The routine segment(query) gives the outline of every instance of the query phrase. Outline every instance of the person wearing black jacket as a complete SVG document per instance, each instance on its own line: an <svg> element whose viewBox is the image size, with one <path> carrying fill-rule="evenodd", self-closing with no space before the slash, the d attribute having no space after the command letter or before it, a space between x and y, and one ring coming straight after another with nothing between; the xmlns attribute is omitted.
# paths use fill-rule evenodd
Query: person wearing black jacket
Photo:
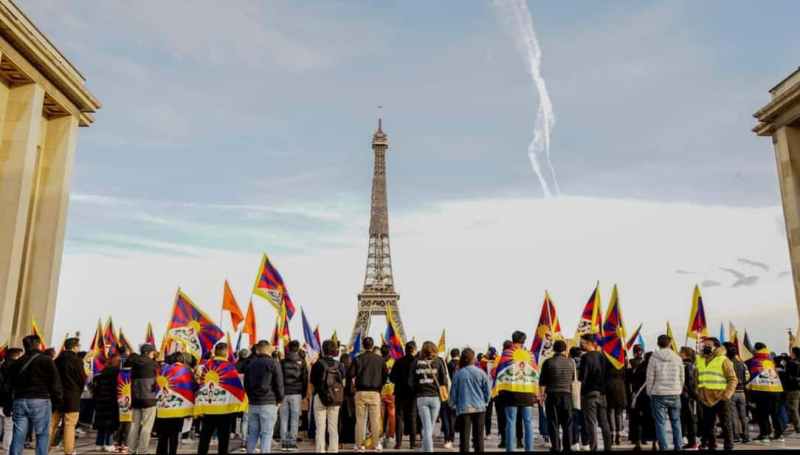
<svg viewBox="0 0 800 455"><path fill-rule="evenodd" d="M419 356L413 363L408 381L412 387L417 401L417 408L422 426L422 452L433 452L433 431L435 422L441 406L440 387L448 385L448 377L444 361L437 356L437 347L432 341L425 341L423 345Z"/></svg>
<svg viewBox="0 0 800 455"><path fill-rule="evenodd" d="M698 422L696 397L697 375L697 371L695 365L696 353L692 348L684 346L680 350L679 354L682 359L684 367L684 386L681 395L681 411L682 433L687 437L687 444L682 448L685 450L694 450L698 448L697 438L698 434L698 430L697 426ZM744 389L742 389L742 398L744 395Z"/></svg>
<svg viewBox="0 0 800 455"><path fill-rule="evenodd" d="M584 430L592 451L597 450L597 443L596 428L599 423L603 438L604 450L610 451L612 447L612 437L607 417L606 391L608 374L607 370L611 367L605 356L598 348L594 334L586 334L581 336L580 344L585 353L582 357L579 373L579 379L582 383L581 390L581 402L585 423Z"/></svg>
<svg viewBox="0 0 800 455"><path fill-rule="evenodd" d="M301 410L301 402L305 398L308 387L308 367L299 354L300 344L298 340L293 340L288 343L288 351L281 363L284 385L284 398L280 406L280 428L282 449L297 451L297 435Z"/></svg>
<svg viewBox="0 0 800 455"><path fill-rule="evenodd" d="M3 435L3 440L0 448L3 452L8 453L10 446L13 432L12 409L12 405L11 380L9 374L9 369L24 353L23 349L11 347L6 350L5 357L0 364L0 422L2 422L1 430Z"/></svg>
<svg viewBox="0 0 800 455"><path fill-rule="evenodd" d="M248 413L248 423L246 449L248 453L254 453L260 436L261 442L261 453L270 453L273 433L277 417L278 405L284 398L284 388L282 368L278 362L271 357L272 347L268 341L262 339L254 347L254 351L248 361L242 365L244 378L244 385L249 404Z"/></svg>
<svg viewBox="0 0 800 455"><path fill-rule="evenodd" d="M553 451L557 452L564 451L570 451L572 446L572 400L571 395L572 383L576 375L576 367L574 362L566 356L567 344L562 340L556 340L553 344L554 355L543 362L539 382L541 395L544 399L547 417L548 429ZM561 432L561 438L559 438L559 428Z"/></svg>
<svg viewBox="0 0 800 455"><path fill-rule="evenodd" d="M62 388L59 373L52 358L44 354L39 350L42 342L38 335L30 335L23 338L23 345L26 353L9 368L9 378L12 382L13 398L13 412L14 432L10 450L13 455L22 455L25 440L29 427L33 431L36 441L36 455L44 455L48 454L49 438L49 426L53 407L60 408L62 401Z"/></svg>
<svg viewBox="0 0 800 455"><path fill-rule="evenodd" d="M786 402L789 419L793 427L796 434L800 433L800 347L792 347L789 359L786 366L786 372L787 382L785 387L786 397Z"/></svg>
<svg viewBox="0 0 800 455"><path fill-rule="evenodd" d="M336 374L338 374L338 381L343 388L346 375L343 365L335 357L338 352L337 344L329 339L322 342L322 356L312 365L310 373L310 382L313 388L313 403L314 417L317 427L315 436L316 450L320 454L326 452L326 429L328 441L327 451L336 452L339 444L338 431L339 412L341 405L336 403L328 404L323 403L324 390L330 390L328 384L336 384Z"/></svg>
<svg viewBox="0 0 800 455"><path fill-rule="evenodd" d="M390 377L391 382L395 385L394 389L395 401L395 425L396 431L395 450L401 449L401 445L404 434L404 429L408 428L407 434L409 435L409 449L413 450L416 446L417 424L417 416L416 401L413 390L409 384L408 379L412 366L414 362L417 349L417 344L413 341L408 341L405 346L405 356L395 362L391 370Z"/></svg>
<svg viewBox="0 0 800 455"><path fill-rule="evenodd" d="M91 385L91 389L95 407L94 414L94 423L97 430L96 444L98 452L102 450L109 452L113 449L112 442L112 437L115 431L120 427L119 412L119 406L117 394L118 384L118 377L120 369L120 356L115 354L111 357L101 373L94 377Z"/></svg>
<svg viewBox="0 0 800 455"><path fill-rule="evenodd" d="M380 392L388 378L388 369L383 358L373 351L375 341L370 337L364 337L362 344L364 351L354 359L348 374L355 382L356 431L355 440L356 450L365 450L365 431L367 420L369 420L370 432L376 440L381 433L381 416L380 412L381 404ZM376 442L374 447L378 450L382 450L381 442Z"/></svg>
<svg viewBox="0 0 800 455"><path fill-rule="evenodd" d="M62 401L61 406L54 409L51 422L50 441L51 448L56 446L59 423L63 422L63 443L65 455L75 453L75 433L80 407L80 398L86 383L86 374L83 366L83 362L78 355L80 348L80 339L72 337L65 340L64 345L64 350L55 360L55 364L58 371L62 386Z"/></svg>
<svg viewBox="0 0 800 455"><path fill-rule="evenodd" d="M155 346L148 344L143 344L140 349L141 355L131 353L125 361L125 366L131 368L131 399L132 421L128 436L128 446L131 454L141 454L148 453L151 434L157 411L157 393L156 382L158 366L155 360L156 353Z"/></svg>

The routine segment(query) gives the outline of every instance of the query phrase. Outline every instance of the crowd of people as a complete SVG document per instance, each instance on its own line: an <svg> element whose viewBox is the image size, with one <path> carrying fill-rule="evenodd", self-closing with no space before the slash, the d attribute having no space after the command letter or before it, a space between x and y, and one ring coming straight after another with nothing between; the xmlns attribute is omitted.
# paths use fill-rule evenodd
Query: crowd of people
<svg viewBox="0 0 800 455"><path fill-rule="evenodd" d="M458 435L458 450L484 452L487 436L495 430L505 451L544 449L555 451L604 450L621 447L687 450L733 448L738 442L781 443L788 432L800 433L800 348L793 348L790 354L772 354L763 343L754 344L752 357L743 362L736 345L705 337L696 347L677 348L668 335L658 336L657 350L645 353L641 344L633 347L632 354L619 369L601 350L596 335L586 334L571 348L565 340L554 340L551 354L537 364L526 346L526 334L516 330L499 352L490 346L484 354L469 348L453 349L444 357L435 343L408 341L399 354L365 336L360 353L348 353L334 340L324 340L320 353L309 353L295 340L280 349L263 340L231 357L228 343L218 342L204 359L180 351L164 356L151 344L143 344L137 353L120 348L111 353L100 373L88 378L79 338L66 338L61 352L41 350L41 340L35 334L23 338L23 348L8 348L0 366L0 404L2 408L2 449L15 455L32 446L41 455L61 443L66 454L76 453L75 441L85 424L96 429L96 450L119 453L150 453L152 436L156 436L155 453L175 455L184 438L197 438L197 452L206 455L215 443L218 453L230 453L232 437L242 439L241 451L271 453L276 438L282 451L296 451L303 436L315 441L316 452L358 451L452 449ZM198 379L227 368L236 369L225 390L220 381L210 393L225 394L241 389L245 406L226 405L186 415L162 412L161 390L168 386L162 379L168 370L188 373L187 387L195 391ZM120 402L119 377L124 370L130 377L130 402ZM130 412L130 418L120 419L122 407ZM443 437L434 439L438 424Z"/></svg>

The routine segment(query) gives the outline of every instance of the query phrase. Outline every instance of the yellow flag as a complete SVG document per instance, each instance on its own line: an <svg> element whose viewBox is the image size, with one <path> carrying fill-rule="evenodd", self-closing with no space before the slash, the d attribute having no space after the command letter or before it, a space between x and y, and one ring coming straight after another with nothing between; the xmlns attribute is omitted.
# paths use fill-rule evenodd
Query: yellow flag
<svg viewBox="0 0 800 455"><path fill-rule="evenodd" d="M677 353L678 351L677 344L676 344L672 329L670 324L667 320L666 327L666 335L670 337L671 341L670 342L670 346L673 351Z"/></svg>
<svg viewBox="0 0 800 455"><path fill-rule="evenodd" d="M439 354L446 353L446 329L443 329L443 330L439 339L438 344L438 350Z"/></svg>

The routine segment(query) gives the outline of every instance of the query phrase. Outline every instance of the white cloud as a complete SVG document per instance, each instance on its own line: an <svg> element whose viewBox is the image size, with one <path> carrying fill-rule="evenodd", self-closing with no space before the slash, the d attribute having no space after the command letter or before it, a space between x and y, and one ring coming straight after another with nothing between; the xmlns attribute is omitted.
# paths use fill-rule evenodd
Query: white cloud
<svg viewBox="0 0 800 455"><path fill-rule="evenodd" d="M488 341L499 343L515 329L533 330L545 288L552 293L565 331L572 333L579 313L595 281L600 280L606 301L613 283L619 283L623 313L629 329L644 321L644 332L650 340L660 333L667 318L681 337L687 320L692 286L723 266L735 264L739 257L757 258L782 271L789 266L785 239L775 233L774 218L780 214L780 208L742 208L567 197L551 200L499 199L445 203L430 209L392 217L392 253L403 318L409 334L419 339L435 339L445 326L452 344L484 347ZM261 253L239 254L211 251L191 256L133 253L121 255L69 254L64 258L55 333L58 338L67 330L91 330L98 317L110 314L137 342L148 320L163 328L176 287L180 286L216 320L219 314L222 281L227 278L244 307ZM365 234L340 239L346 246L293 255L271 255L297 301L328 335L334 329L349 334L364 273L366 238ZM784 340L781 329L797 325L790 278L767 273L751 288L731 288L729 283L703 290L709 319L715 333L721 320L731 319L740 329L749 328L753 339L762 339L781 350ZM267 304L257 305L261 335L268 336L274 321ZM677 275L676 269L695 270L695 275ZM308 241L308 234L297 231L297 242ZM293 324L293 333L301 336L299 318ZM376 335L383 327L372 328Z"/></svg>

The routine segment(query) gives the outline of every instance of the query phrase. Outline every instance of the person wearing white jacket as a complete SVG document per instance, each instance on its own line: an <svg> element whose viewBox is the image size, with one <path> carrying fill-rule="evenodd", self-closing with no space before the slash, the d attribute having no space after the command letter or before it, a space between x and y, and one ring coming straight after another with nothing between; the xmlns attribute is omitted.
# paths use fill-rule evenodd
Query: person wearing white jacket
<svg viewBox="0 0 800 455"><path fill-rule="evenodd" d="M680 356L671 349L671 338L666 335L659 335L658 340L659 349L653 353L646 371L646 391L650 397L653 416L655 422L656 434L660 450L668 450L667 433L667 417L671 425L673 438L674 450L680 450L682 445L682 439L680 415L681 405L680 397L684 383L684 367Z"/></svg>

